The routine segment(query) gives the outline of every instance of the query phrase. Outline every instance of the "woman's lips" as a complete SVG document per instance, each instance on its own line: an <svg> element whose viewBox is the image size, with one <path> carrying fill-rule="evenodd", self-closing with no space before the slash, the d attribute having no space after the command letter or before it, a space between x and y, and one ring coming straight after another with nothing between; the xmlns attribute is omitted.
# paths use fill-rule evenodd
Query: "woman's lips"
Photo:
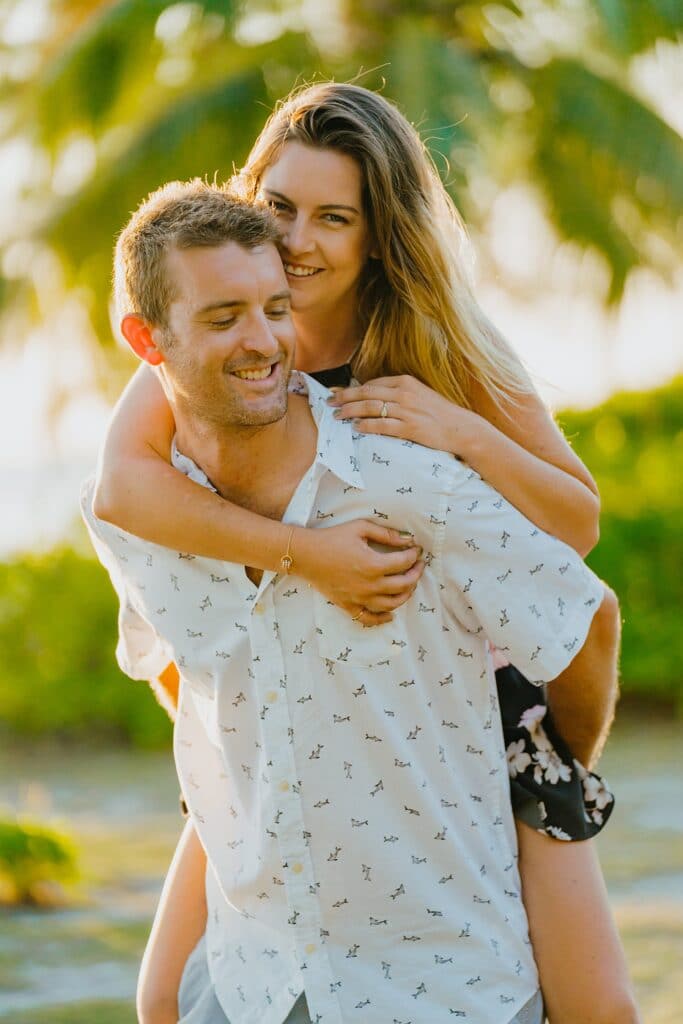
<svg viewBox="0 0 683 1024"><path fill-rule="evenodd" d="M306 279L316 276L322 272L322 268L318 268L294 263L285 260L283 264L286 274L298 280Z"/></svg>

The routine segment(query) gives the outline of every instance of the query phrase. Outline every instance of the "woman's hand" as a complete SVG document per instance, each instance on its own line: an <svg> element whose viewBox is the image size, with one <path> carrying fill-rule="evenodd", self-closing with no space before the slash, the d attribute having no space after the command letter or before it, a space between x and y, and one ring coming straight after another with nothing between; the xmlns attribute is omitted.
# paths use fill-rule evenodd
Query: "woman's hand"
<svg viewBox="0 0 683 1024"><path fill-rule="evenodd" d="M470 439L482 420L476 413L458 406L410 375L377 378L359 386L335 390L328 403L336 407L335 416L340 419L352 419L358 431L402 438L425 446L463 456L468 448Z"/></svg>
<svg viewBox="0 0 683 1024"><path fill-rule="evenodd" d="M296 573L303 576L318 591L366 627L391 621L391 612L406 602L413 593L424 569L421 551L411 534L382 526L371 520L360 519L322 530L298 530L293 546Z"/></svg>

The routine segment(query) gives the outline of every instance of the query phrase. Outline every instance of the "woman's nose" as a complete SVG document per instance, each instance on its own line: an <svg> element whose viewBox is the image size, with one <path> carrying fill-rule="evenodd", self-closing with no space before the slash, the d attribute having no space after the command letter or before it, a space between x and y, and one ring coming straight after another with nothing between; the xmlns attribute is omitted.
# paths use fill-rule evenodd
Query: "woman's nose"
<svg viewBox="0 0 683 1024"><path fill-rule="evenodd" d="M284 245L291 255L301 254L310 252L313 247L313 239L310 224L306 218L302 215L298 215L289 221L284 230L282 236Z"/></svg>

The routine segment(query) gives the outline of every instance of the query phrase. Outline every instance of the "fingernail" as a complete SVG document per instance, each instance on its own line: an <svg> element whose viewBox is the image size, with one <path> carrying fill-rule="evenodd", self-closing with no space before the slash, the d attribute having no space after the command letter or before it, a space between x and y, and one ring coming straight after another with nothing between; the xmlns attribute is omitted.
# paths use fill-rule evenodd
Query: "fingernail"
<svg viewBox="0 0 683 1024"><path fill-rule="evenodd" d="M344 418L343 417L343 410L339 409L336 409L333 414L333 418L338 419Z"/></svg>
<svg viewBox="0 0 683 1024"><path fill-rule="evenodd" d="M412 531L406 530L399 530L398 532L400 537L407 538L413 538L414 534L413 535Z"/></svg>

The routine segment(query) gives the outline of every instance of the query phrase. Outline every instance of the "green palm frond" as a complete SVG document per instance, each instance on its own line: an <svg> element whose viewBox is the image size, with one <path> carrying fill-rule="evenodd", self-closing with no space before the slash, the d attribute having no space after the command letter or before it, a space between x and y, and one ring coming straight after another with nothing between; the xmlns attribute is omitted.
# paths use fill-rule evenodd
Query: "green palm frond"
<svg viewBox="0 0 683 1024"><path fill-rule="evenodd" d="M28 136L48 158L44 178L30 197L30 224L43 212L34 237L47 243L61 258L67 288L77 286L92 296L92 314L102 341L110 337L106 313L113 236L142 197L166 179L199 175L227 176L243 159L275 100L297 82L319 76L351 80L364 68L360 83L384 91L412 120L435 157L444 179L469 219L482 214L472 186L482 176L502 187L524 180L541 189L550 217L561 236L602 253L611 271L610 301L618 301L630 270L643 265L670 272L683 210L683 144L677 134L630 91L628 60L662 38L675 40L683 29L682 0L472 0L344 0L339 43L325 55L311 35L282 28L304 0L198 0L187 5L158 0L53 0L54 32L38 49L41 67L33 82L0 80L0 94L5 106L0 122L0 137ZM538 8L577 14L586 48L574 58L552 58L552 42L539 50L545 63L525 57L518 39L535 31L533 13ZM66 197L50 189L51 177L73 135L90 138L94 169L81 190ZM277 36L268 42L251 45L236 31L241 18L254 11L284 17ZM0 307L30 305L29 282L0 283ZM170 36L156 30L165 11L179 16L182 30ZM185 68L178 77L168 73L169 64ZM13 237L31 230L23 223Z"/></svg>
<svg viewBox="0 0 683 1024"><path fill-rule="evenodd" d="M482 134L497 130L501 123L500 112L491 99L487 70L458 39L446 39L430 27L420 32L412 19L405 19L394 26L390 45L386 53L386 66L362 81L370 87L381 88L386 77L386 94L398 102L403 111L416 127L435 159L438 167L459 201L465 202L467 177L481 162L479 144Z"/></svg>
<svg viewBox="0 0 683 1024"><path fill-rule="evenodd" d="M115 121L140 116L159 105L169 90L155 80L155 72L163 53L163 48L154 31L160 15L171 6L167 0L120 0L114 3L102 4L87 18L59 52L46 62L41 74L36 77L29 99L40 141L45 145L52 146L69 133L77 131L97 135ZM207 14L219 13L226 23L223 38L230 41L237 5L225 0L205 0L198 8L198 21ZM145 90L145 105L141 106L139 92ZM193 40L187 39L188 49Z"/></svg>
<svg viewBox="0 0 683 1024"><path fill-rule="evenodd" d="M683 30L683 4L678 0L592 0L595 11L601 21L606 39L617 52L626 56L641 53L650 47L659 39L667 39L675 41Z"/></svg>
<svg viewBox="0 0 683 1024"><path fill-rule="evenodd" d="M603 253L612 272L609 301L620 299L628 273L647 259L642 234L644 226L666 234L675 230L675 224L683 215L683 140L643 103L611 81L598 76L576 61L555 61L534 73L534 94L538 97L537 144L534 150L534 172L549 202L552 218L564 236ZM635 214L631 225L622 226L614 215L614 199L627 196Z"/></svg>

